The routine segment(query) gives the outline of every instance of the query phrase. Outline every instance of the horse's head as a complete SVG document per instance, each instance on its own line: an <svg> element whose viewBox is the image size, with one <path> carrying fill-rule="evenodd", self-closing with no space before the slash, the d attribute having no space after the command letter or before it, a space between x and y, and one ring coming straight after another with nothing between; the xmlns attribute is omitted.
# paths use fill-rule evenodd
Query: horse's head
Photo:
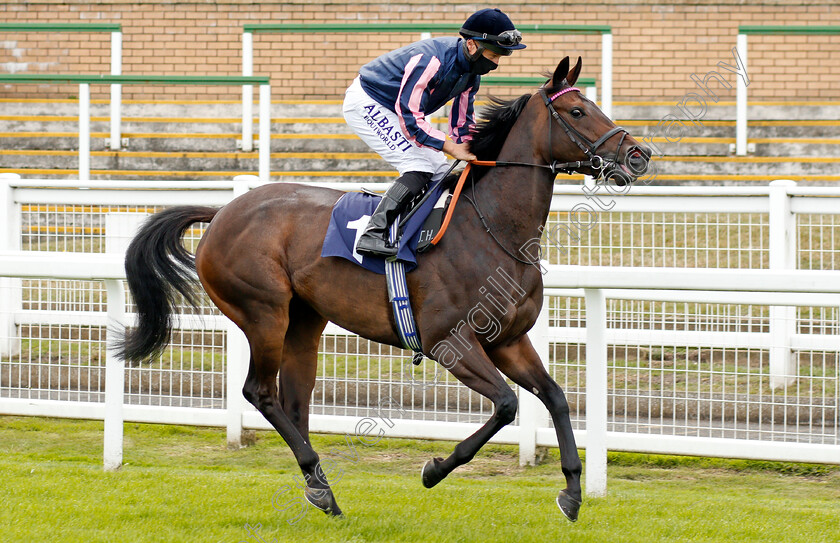
<svg viewBox="0 0 840 543"><path fill-rule="evenodd" d="M565 170L576 171L623 186L634 181L647 171L652 152L636 140L624 129L615 125L600 109L596 104L585 97L574 85L581 71L582 62L580 58L571 70L569 57L565 57L558 65L550 80L540 90L537 96L545 106L545 124L539 123L548 133L548 144L541 152L548 163L581 161L580 165L564 166Z"/></svg>

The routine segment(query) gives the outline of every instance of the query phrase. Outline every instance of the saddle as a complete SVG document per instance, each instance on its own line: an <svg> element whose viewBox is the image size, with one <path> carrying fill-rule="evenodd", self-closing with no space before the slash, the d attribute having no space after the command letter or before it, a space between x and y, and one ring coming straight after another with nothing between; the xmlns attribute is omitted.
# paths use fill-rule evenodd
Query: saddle
<svg viewBox="0 0 840 543"><path fill-rule="evenodd" d="M458 180L460 172L443 178L438 187L432 184L412 201L400 220L396 239L402 239L406 224L420 210L430 197L437 197L436 201L423 222L417 235L416 253L425 253L435 247L437 235L441 232L446 214L453 199L453 191ZM364 188L362 192L371 196L379 198L379 194Z"/></svg>
<svg viewBox="0 0 840 543"><path fill-rule="evenodd" d="M390 232L392 243L396 241L398 233L402 239L397 256L386 259L361 255L355 252L355 244L379 202L380 196L366 191L345 193L334 205L321 252L321 257L339 257L355 263L370 271L385 275L389 301L392 306L400 340L404 348L415 351L414 363L418 364L422 358L422 349L413 316L405 274L417 267L416 253L429 252L440 239L446 228L466 175L449 176L437 183L431 185L399 222L392 225ZM452 186L457 178L459 182L453 193Z"/></svg>
<svg viewBox="0 0 840 543"><path fill-rule="evenodd" d="M424 253L429 251L436 245L432 243L440 232L443 225L445 215L453 199L453 191L455 183L457 180L457 174L446 178L442 182L443 190L431 211L421 227L418 240L417 249L417 253Z"/></svg>

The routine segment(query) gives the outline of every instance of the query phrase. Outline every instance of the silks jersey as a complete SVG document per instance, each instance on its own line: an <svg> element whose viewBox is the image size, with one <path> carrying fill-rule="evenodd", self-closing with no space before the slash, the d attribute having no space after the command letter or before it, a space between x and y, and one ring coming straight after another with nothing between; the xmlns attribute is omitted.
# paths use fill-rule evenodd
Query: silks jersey
<svg viewBox="0 0 840 543"><path fill-rule="evenodd" d="M396 113L400 119L401 129L414 144L442 150L446 135L433 127L429 121L431 114L454 98L450 115L450 136L456 144L471 140L470 129L474 123L474 98L480 83L480 76L470 73L470 64L463 51L462 39L454 37L442 37L416 42L383 55L360 68L360 82L364 90L373 100Z"/></svg>

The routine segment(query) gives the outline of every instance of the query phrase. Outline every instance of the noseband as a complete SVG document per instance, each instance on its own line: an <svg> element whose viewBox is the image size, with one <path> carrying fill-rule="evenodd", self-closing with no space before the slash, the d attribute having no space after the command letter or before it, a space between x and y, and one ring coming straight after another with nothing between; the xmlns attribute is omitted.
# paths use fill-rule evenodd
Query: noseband
<svg viewBox="0 0 840 543"><path fill-rule="evenodd" d="M549 154L549 162L552 172L556 173L560 171L567 173L571 173L582 167L588 167L598 172L599 177L604 170L606 165L604 158L595 153L609 139L615 135L621 133L621 138L616 149L617 153L628 133L623 127L616 126L604 134L593 143L576 129L557 112L551 103L558 97L571 91L582 92L577 87L568 87L549 97L544 88L540 88L539 92L552 117L564 130L568 138L581 149L589 159L585 161L559 164L552 159L551 132L551 122L548 128Z"/></svg>

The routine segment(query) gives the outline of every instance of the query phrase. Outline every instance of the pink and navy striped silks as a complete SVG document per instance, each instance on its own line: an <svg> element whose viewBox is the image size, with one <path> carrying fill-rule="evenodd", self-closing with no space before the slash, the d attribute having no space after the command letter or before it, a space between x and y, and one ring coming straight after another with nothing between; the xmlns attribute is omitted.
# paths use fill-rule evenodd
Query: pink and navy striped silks
<svg viewBox="0 0 840 543"><path fill-rule="evenodd" d="M441 150L445 140L445 134L431 125L430 118L433 113L453 99L450 115L449 135L457 144L471 139L470 129L474 122L474 98L480 84L480 77L470 73L470 65L463 53L460 38L446 37L425 40L394 50L363 66L360 71L360 83L367 94L378 103L398 114L403 132L415 144Z"/></svg>

